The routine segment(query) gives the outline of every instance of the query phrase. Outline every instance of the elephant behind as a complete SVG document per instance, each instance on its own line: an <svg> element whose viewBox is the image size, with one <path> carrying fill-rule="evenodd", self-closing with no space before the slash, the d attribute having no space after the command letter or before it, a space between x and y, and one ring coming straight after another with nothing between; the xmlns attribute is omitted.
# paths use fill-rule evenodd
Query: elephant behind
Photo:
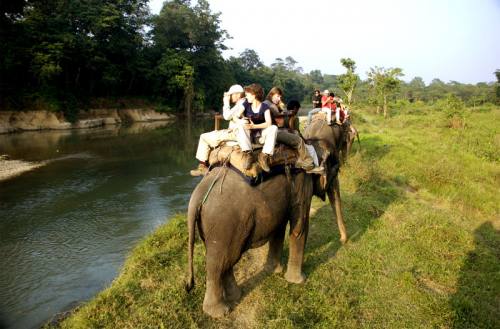
<svg viewBox="0 0 500 329"><path fill-rule="evenodd" d="M343 217L340 193L340 186L338 177L338 173L340 169L341 159L340 152L345 145L344 129L338 125L329 126L321 116L317 115L306 128L303 135L306 140L313 141L319 141L323 146L322 148L327 150L328 160L323 162L326 172L326 176L314 177L314 194L325 201L325 193L328 197L332 209L335 213L340 234L340 239L343 244L347 241L347 233Z"/></svg>

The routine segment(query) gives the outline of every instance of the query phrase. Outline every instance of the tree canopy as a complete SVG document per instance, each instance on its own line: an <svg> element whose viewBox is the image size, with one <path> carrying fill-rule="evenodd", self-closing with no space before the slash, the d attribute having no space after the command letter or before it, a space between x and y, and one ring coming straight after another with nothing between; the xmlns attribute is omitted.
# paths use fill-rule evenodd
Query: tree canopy
<svg viewBox="0 0 500 329"><path fill-rule="evenodd" d="M306 74L295 58L284 54L267 67L254 49L246 49L236 57L223 58L224 43L231 35L221 27L220 13L213 13L207 0L166 0L158 16L150 14L147 0L90 0L86 1L74 0L14 0L0 2L0 39L3 54L0 58L0 110L37 108L42 104L44 108L69 112L75 109L91 107L92 100L102 98L120 100L135 98L146 99L175 111L203 111L209 109L219 109L221 94L230 85L236 83L244 85L257 82L267 91L273 86L284 88L286 100L295 99L303 102L304 107L310 106L313 89L329 89L338 94L344 93L348 104L373 101L384 106L385 114L388 102L397 99L412 101L436 102L452 93L469 105L500 101L500 69L494 72L497 83L464 84L453 81L446 83L436 78L427 86L421 78L415 77L408 84L401 80L402 70L374 67L368 74L368 79L363 82L355 72L357 63L349 57L340 60L346 71L340 75L324 74L317 68Z"/></svg>

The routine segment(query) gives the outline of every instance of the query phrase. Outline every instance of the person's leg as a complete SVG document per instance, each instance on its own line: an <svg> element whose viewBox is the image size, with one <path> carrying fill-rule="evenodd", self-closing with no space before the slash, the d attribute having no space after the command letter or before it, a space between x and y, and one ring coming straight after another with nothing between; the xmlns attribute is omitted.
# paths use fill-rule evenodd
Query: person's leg
<svg viewBox="0 0 500 329"><path fill-rule="evenodd" d="M243 124L238 124L236 128L234 129L234 133L236 137L236 139L242 151L246 152L252 150L251 139L250 134L250 130L244 128Z"/></svg>
<svg viewBox="0 0 500 329"><path fill-rule="evenodd" d="M316 108L308 112L308 122L307 120L308 126L311 122L313 114L317 113L321 111L321 108Z"/></svg>
<svg viewBox="0 0 500 329"><path fill-rule="evenodd" d="M322 108L322 110L325 114L326 112L327 120L328 125L331 125L331 120L332 112L331 114L332 110L329 108Z"/></svg>
<svg viewBox="0 0 500 329"><path fill-rule="evenodd" d="M249 170L251 167L254 161L252 150L250 130L244 128L244 124L238 123L236 127L232 130L240 147L243 152L243 166L245 170Z"/></svg>
<svg viewBox="0 0 500 329"><path fill-rule="evenodd" d="M261 152L258 157L258 162L261 167L263 171L269 172L270 170L269 163L272 156L274 152L274 148L276 141L277 134L278 130L276 125L272 125L262 130L261 135L258 141L261 144L263 144L263 148Z"/></svg>
<svg viewBox="0 0 500 329"><path fill-rule="evenodd" d="M209 157L210 150L218 146L221 142L229 139L230 132L226 129L224 130L219 130L213 131L206 133L201 134L200 137L196 154L196 157L200 162L204 162L208 161Z"/></svg>
<svg viewBox="0 0 500 329"><path fill-rule="evenodd" d="M196 154L196 159L200 162L197 168L189 172L193 176L200 176L206 174L208 171L209 163L208 163L210 151L214 148L218 146L221 142L227 140L234 139L234 135L227 130L219 130L201 134L200 136Z"/></svg>
<svg viewBox="0 0 500 329"><path fill-rule="evenodd" d="M298 157L295 166L302 169L309 170L314 168L313 158L310 156L305 147L305 144L302 138L298 135L281 130L278 130L276 142L284 144L297 150Z"/></svg>
<svg viewBox="0 0 500 329"><path fill-rule="evenodd" d="M265 153L271 156L273 155L274 151L274 147L276 142L277 134L278 131L277 126L273 125L270 126L262 130L262 134L260 138L259 139L259 143L263 144L263 153Z"/></svg>

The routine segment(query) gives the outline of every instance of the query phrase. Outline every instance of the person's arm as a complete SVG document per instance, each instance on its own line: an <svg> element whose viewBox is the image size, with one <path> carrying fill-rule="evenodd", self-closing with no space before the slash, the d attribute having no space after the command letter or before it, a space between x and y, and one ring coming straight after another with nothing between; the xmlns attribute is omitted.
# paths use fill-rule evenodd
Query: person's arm
<svg viewBox="0 0 500 329"><path fill-rule="evenodd" d="M267 109L264 113L265 118L265 122L260 124L254 124L251 120L250 123L246 126L248 126L248 129L264 129L272 125L272 121L271 114L269 109Z"/></svg>
<svg viewBox="0 0 500 329"><path fill-rule="evenodd" d="M229 100L226 105L226 103L224 103L223 112L224 119L228 121L232 119L240 118L244 110L244 106L243 105L244 99L239 99L236 103L232 108L229 108Z"/></svg>
<svg viewBox="0 0 500 329"><path fill-rule="evenodd" d="M327 105L329 102L329 101L328 97L325 97L321 99L322 108L323 107L327 107Z"/></svg>
<svg viewBox="0 0 500 329"><path fill-rule="evenodd" d="M229 102L230 102L230 96L225 94L224 93L223 100L223 115L224 119L229 121L231 119L232 115L232 113Z"/></svg>

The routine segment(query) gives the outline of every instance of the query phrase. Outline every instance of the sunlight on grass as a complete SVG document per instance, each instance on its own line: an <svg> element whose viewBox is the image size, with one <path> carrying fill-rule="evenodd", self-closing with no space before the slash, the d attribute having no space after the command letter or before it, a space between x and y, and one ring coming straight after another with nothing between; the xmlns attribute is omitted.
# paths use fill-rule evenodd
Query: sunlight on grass
<svg viewBox="0 0 500 329"><path fill-rule="evenodd" d="M111 286L59 325L64 328L242 328L435 328L500 328L498 313L500 306L500 223L499 214L500 158L499 131L500 109L476 113L461 132L448 128L440 114L401 114L384 120L365 113L357 126L361 137L361 150L356 145L348 164L342 168L340 176L344 211L350 241L344 246L340 244L338 230L329 204L314 197L304 269L308 279L304 285L294 285L285 281L281 275L263 273L258 270L258 251L248 253L242 260L236 275L244 291L242 300L233 305L233 312L224 320L213 320L204 315L201 309L204 291L204 249L198 240L195 252L196 288L189 294L184 291L183 284L186 264L187 234L184 215L177 216L146 239L132 252L121 273ZM288 250L285 244L284 264ZM254 273L243 272L253 267Z"/></svg>

